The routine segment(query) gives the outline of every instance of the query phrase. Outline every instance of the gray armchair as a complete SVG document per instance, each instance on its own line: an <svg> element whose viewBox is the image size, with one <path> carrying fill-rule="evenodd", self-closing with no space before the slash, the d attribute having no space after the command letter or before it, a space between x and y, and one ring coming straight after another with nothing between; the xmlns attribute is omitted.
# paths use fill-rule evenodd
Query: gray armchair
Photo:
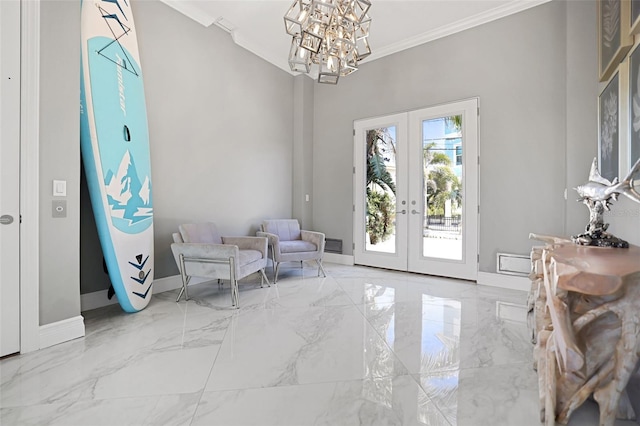
<svg viewBox="0 0 640 426"><path fill-rule="evenodd" d="M266 237L221 237L214 223L201 223L199 224L184 224L179 227L179 233L174 233L171 248L182 279L182 288L176 301L179 301L183 293L188 301L187 286L192 276L230 281L231 289L232 306L239 307L238 280L256 272L261 272L261 288L265 280L270 284L264 270L267 264L268 254L268 242Z"/></svg>
<svg viewBox="0 0 640 426"><path fill-rule="evenodd" d="M305 230L301 230L298 220L292 219L275 219L263 221L262 230L257 233L258 236L267 237L269 241L269 247L271 251L274 268L274 283L277 283L279 268L282 262L297 261L314 260L318 263L318 277L322 271L323 277L327 277L322 264L322 258L324 253L325 241L325 237L324 233Z"/></svg>

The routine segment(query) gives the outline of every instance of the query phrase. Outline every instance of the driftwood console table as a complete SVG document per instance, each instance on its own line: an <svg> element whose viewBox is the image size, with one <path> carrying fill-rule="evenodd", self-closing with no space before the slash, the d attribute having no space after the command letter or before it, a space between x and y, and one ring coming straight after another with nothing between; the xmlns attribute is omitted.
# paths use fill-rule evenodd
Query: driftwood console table
<svg viewBox="0 0 640 426"><path fill-rule="evenodd" d="M531 238L547 242L545 246L533 248L531 255L532 271L530 275L532 287L529 297L529 327L534 344L534 366L539 377L540 420L547 425L566 424L574 411L591 395L600 407L600 426L613 426L616 419L634 419L640 416L640 399L638 374L640 350L640 247L632 245L627 249L580 246L563 239L531 234Z"/></svg>

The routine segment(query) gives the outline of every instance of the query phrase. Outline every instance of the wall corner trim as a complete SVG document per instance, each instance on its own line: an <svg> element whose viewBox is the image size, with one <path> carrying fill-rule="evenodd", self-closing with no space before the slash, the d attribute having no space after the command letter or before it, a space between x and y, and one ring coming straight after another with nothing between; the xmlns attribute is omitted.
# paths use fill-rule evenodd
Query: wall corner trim
<svg viewBox="0 0 640 426"><path fill-rule="evenodd" d="M482 285L501 288L516 290L528 292L531 286L531 282L528 278L524 277L494 273L484 272L478 271L477 278L477 284Z"/></svg>
<svg viewBox="0 0 640 426"><path fill-rule="evenodd" d="M20 307L21 311L20 326L20 353L26 353L39 349L42 344L38 341L39 331L39 310L40 306L39 293L39 231L39 169L40 165L39 146L40 48L40 1L21 1L21 107L20 118L21 122L20 187L20 212L21 216L20 237Z"/></svg>
<svg viewBox="0 0 640 426"><path fill-rule="evenodd" d="M85 336L84 317L80 315L75 317L74 317L49 324L40 326L40 334L39 338L40 344L40 349L42 349L61 343Z"/></svg>

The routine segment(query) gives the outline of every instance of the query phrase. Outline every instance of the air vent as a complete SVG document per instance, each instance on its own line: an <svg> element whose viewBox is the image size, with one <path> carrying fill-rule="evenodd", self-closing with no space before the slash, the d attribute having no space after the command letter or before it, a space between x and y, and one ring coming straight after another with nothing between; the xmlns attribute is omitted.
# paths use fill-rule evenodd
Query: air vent
<svg viewBox="0 0 640 426"><path fill-rule="evenodd" d="M327 253L331 253L342 254L342 246L343 242L341 239L325 238L325 252Z"/></svg>
<svg viewBox="0 0 640 426"><path fill-rule="evenodd" d="M524 276L528 276L531 269L531 262L529 256L523 255L504 253L497 253L497 272L502 274Z"/></svg>

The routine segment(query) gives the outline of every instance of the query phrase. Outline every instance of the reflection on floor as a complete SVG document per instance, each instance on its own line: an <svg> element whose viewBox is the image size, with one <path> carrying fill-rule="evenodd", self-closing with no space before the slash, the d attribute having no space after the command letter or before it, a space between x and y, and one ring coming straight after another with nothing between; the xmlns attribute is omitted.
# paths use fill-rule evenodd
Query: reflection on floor
<svg viewBox="0 0 640 426"><path fill-rule="evenodd" d="M539 425L537 379L532 367L532 346L527 337L525 319L525 293L433 277L368 268L326 264L328 278L316 278L316 269L309 266L303 269L283 267L278 285L261 289L257 278L240 285L241 310L231 310L229 289L210 282L190 287L191 301L175 303L176 291L154 295L149 308L136 314L124 314L116 304L84 313L87 337L0 362L0 425L357 425ZM598 425L597 406L588 401L571 419L570 425ZM636 424L617 421L616 425Z"/></svg>

